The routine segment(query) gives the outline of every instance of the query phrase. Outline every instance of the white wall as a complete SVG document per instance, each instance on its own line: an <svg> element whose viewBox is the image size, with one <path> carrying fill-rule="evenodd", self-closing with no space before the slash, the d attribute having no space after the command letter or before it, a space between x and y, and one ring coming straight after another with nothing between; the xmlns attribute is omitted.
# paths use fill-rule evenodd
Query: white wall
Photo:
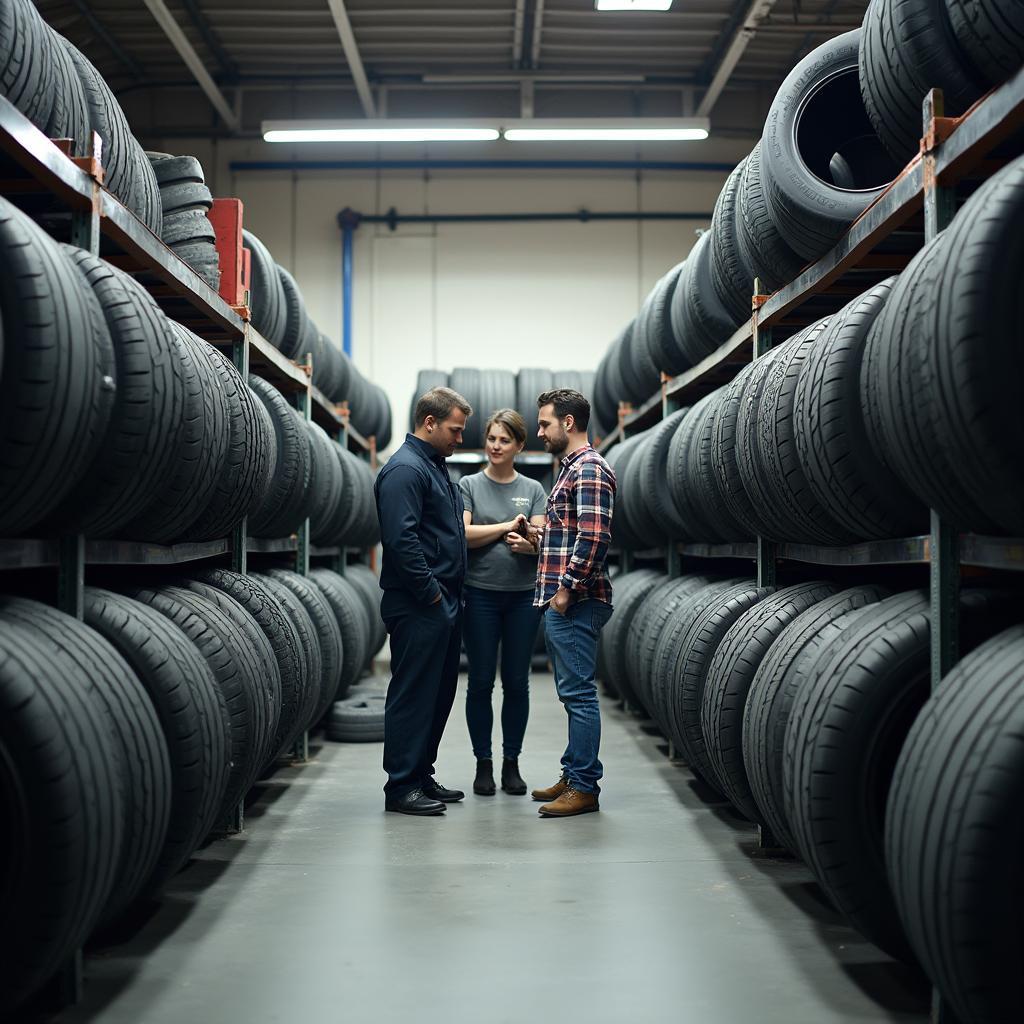
<svg viewBox="0 0 1024 1024"><path fill-rule="evenodd" d="M399 443L418 369L463 365L515 369L524 365L593 369L617 331L628 322L657 278L686 255L707 220L688 221L545 222L404 225L392 232L386 225L362 225L355 234L353 330L353 356L365 374L385 387L391 399ZM632 171L382 171L231 171L232 161L290 157L258 143L167 140L172 151L199 155L216 195L236 195L245 203L244 223L268 245L276 260L295 274L314 319L326 334L341 343L341 236L335 216L346 205L365 214L384 213L393 205L401 214L603 211L711 211L725 175L717 172L644 172L640 178ZM701 161L738 161L750 148L740 141L698 154Z"/></svg>

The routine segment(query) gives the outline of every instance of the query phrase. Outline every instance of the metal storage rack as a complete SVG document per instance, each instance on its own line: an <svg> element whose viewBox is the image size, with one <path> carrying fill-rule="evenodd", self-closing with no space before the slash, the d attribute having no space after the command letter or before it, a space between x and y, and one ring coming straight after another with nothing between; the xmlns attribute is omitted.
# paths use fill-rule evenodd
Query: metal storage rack
<svg viewBox="0 0 1024 1024"><path fill-rule="evenodd" d="M375 440L364 438L350 426L347 405L336 406L311 384L311 367L288 360L253 328L247 307L229 304L102 186L102 156L69 157L69 147L50 140L4 97L0 98L0 195L16 202L61 240L68 240L130 273L148 291L167 316L187 326L204 341L228 351L243 378L251 372L274 384L308 420L313 420L360 456L375 460ZM57 569L57 605L66 612L82 619L86 565L168 566L206 559L228 560L232 570L246 573L250 555L288 557L299 574L309 573L310 549L307 521L294 537L269 539L250 537L244 519L229 538L167 546L135 541L92 540L80 535L51 538L0 539L0 570L48 568ZM293 754L298 761L308 757L308 736L301 737ZM243 829L242 806L225 826L230 832ZM101 140L94 133L89 152L101 154Z"/></svg>
<svg viewBox="0 0 1024 1024"><path fill-rule="evenodd" d="M991 92L960 118L945 118L941 90L932 90L923 102L923 134L920 152L825 256L803 270L797 279L771 295L753 294L751 319L698 365L673 378L663 374L660 391L635 410L621 404L618 425L600 444L601 452L730 382L749 363L802 328L835 311L884 278L903 269L920 246L945 228L956 212L957 186L985 179L1001 166L991 158L999 145L1024 128L1024 74L1024 70ZM761 536L743 544L674 544L656 551L622 553L623 568L630 569L634 558L662 558L671 576L682 574L682 558L737 559L755 562L758 586L773 585L780 561L836 566L927 566L931 601L931 674L933 690L958 660L959 591L962 568L1024 572L1024 539L963 534L931 510L930 534L837 547L773 542ZM957 1024L936 990L932 1005L932 1024ZM761 845L774 848L775 840L762 832Z"/></svg>

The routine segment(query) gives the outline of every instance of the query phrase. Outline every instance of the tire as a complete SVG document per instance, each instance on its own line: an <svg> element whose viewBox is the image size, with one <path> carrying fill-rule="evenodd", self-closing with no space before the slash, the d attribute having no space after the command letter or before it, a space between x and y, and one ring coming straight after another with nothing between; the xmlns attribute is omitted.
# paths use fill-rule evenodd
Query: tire
<svg viewBox="0 0 1024 1024"><path fill-rule="evenodd" d="M800 851L833 902L869 940L897 959L914 960L898 917L885 872L883 833L886 801L898 756L913 722L929 695L929 599L926 591L912 591L892 596L864 612L830 644L823 647L796 696L787 728L783 771L786 788L786 812ZM1012 612L986 592L965 590L961 596L962 636L966 649L983 634L1001 629Z"/></svg>
<svg viewBox="0 0 1024 1024"><path fill-rule="evenodd" d="M345 578L359 588L364 600L364 605L370 629L368 649L363 671L370 671L374 659L387 642L387 633L386 626L380 613L380 606L382 593L378 577L370 568L364 565L354 564L346 567Z"/></svg>
<svg viewBox="0 0 1024 1024"><path fill-rule="evenodd" d="M797 454L793 422L793 407L796 384L804 360L828 322L819 321L756 361L745 386L737 421L737 461L742 483L753 506L759 510L767 536L777 540L832 545L848 543L854 537L840 526L817 501L804 476Z"/></svg>
<svg viewBox="0 0 1024 1024"><path fill-rule="evenodd" d="M635 436L637 444L635 452L624 468L622 476L618 478L617 493L621 494L620 514L624 515L630 525L630 532L643 540L645 548L662 547L669 539L664 521L659 519L653 509L653 502L644 488L641 472L653 432L649 429Z"/></svg>
<svg viewBox="0 0 1024 1024"><path fill-rule="evenodd" d="M668 372L667 367L678 364L679 359L675 338L672 331L671 312L673 297L685 263L679 263L657 282L638 313L634 339L637 331L643 336L645 346L658 370Z"/></svg>
<svg viewBox="0 0 1024 1024"><path fill-rule="evenodd" d="M786 730L794 699L821 647L838 636L847 615L887 596L889 591L875 586L863 586L848 589L824 599L798 616L779 635L757 667L746 701L743 714L743 756L745 772L759 815L757 820L764 822L776 841L798 856L798 849L785 811L783 763Z"/></svg>
<svg viewBox="0 0 1024 1024"><path fill-rule="evenodd" d="M243 230L243 245L250 250L251 262L250 301L253 325L266 340L280 350L286 331L286 298L277 269L271 254L259 239L249 231Z"/></svg>
<svg viewBox="0 0 1024 1024"><path fill-rule="evenodd" d="M205 184L205 174L201 163L196 157L187 155L182 156L146 151L145 155L152 167L161 192L178 184Z"/></svg>
<svg viewBox="0 0 1024 1024"><path fill-rule="evenodd" d="M761 158L761 144L759 141L746 160L740 184L736 217L737 241L747 263L761 283L762 291L774 292L798 277L806 261L796 254L783 239L769 213L762 177Z"/></svg>
<svg viewBox="0 0 1024 1024"><path fill-rule="evenodd" d="M88 693L96 701L110 732L122 782L123 842L116 858L117 864L113 886L99 916L99 925L108 924L120 916L137 898L150 879L166 840L172 795L170 762L166 745L155 710L141 683L114 647L85 624L51 607L22 598L0 597L0 620L34 635L38 644L61 650L74 664L72 678L96 681Z"/></svg>
<svg viewBox="0 0 1024 1024"><path fill-rule="evenodd" d="M1024 777L1021 739L1024 734L1024 627L1018 623L965 656L926 703L910 731L897 762L887 805L885 834L887 874L908 939L918 959L959 1020L993 1023L1015 1019L1024 998L1019 970L1021 947L1018 900L1011 898L1019 871L1021 781Z"/></svg>
<svg viewBox="0 0 1024 1024"><path fill-rule="evenodd" d="M387 392L377 384L372 387L377 396L379 409L379 419L376 434L376 447L379 452L388 449L391 443L393 428L393 417L390 399ZM514 394L514 377L513 379L513 396Z"/></svg>
<svg viewBox="0 0 1024 1024"><path fill-rule="evenodd" d="M746 254L739 246L736 221L739 198L739 190L745 164L745 159L731 172L716 202L711 225L711 278L715 293L720 303L728 311L735 327L751 318L755 274L746 261Z"/></svg>
<svg viewBox="0 0 1024 1024"><path fill-rule="evenodd" d="M327 722L326 733L328 739L339 742L383 742L385 737L384 728L384 696L358 696L351 699L337 702L332 708Z"/></svg>
<svg viewBox="0 0 1024 1024"><path fill-rule="evenodd" d="M746 701L759 666L771 647L788 625L804 611L836 593L838 588L832 583L813 581L784 588L743 613L724 636L711 661L702 697L700 713L701 731L717 786L739 812L753 822L762 821L748 781L743 758L742 732Z"/></svg>
<svg viewBox="0 0 1024 1024"><path fill-rule="evenodd" d="M270 419L274 434L276 455L270 473L270 485L264 500L251 514L249 530L254 537L286 537L296 532L307 516L307 503L313 487L312 456L306 423L278 390L270 383L251 374L248 381L251 392L262 405Z"/></svg>
<svg viewBox="0 0 1024 1024"><path fill-rule="evenodd" d="M165 235L169 217L186 212L201 212L204 218L212 206L213 198L209 188L205 184L189 181L160 184L160 197L163 214L163 220Z"/></svg>
<svg viewBox="0 0 1024 1024"><path fill-rule="evenodd" d="M638 570L614 578L615 602L614 613L600 633L598 645L598 661L597 676L613 696L637 707L638 702L627 686L621 685L625 674L622 665L625 654L625 644L633 617L647 595L647 588L663 578L660 574L652 570Z"/></svg>
<svg viewBox="0 0 1024 1024"><path fill-rule="evenodd" d="M319 642L321 657L321 672L319 698L310 725L319 721L333 701L340 687L344 665L344 653L341 630L331 604L318 584L312 580L287 570L273 569L266 575L289 589L302 605L312 622L315 634Z"/></svg>
<svg viewBox="0 0 1024 1024"><path fill-rule="evenodd" d="M425 369L418 372L416 387L410 403L409 422L409 432L415 432L415 415L416 407L420 397L436 387L449 387L449 375L443 371L432 369Z"/></svg>
<svg viewBox="0 0 1024 1024"><path fill-rule="evenodd" d="M192 409L187 409L189 364L182 359L182 347L170 324L152 298L128 275L86 251L69 246L63 250L87 280L102 309L114 347L115 363L113 376L116 389L110 419L100 449L78 485L68 495L50 519L50 527L102 537L113 536L148 508L160 483L171 475L186 415L195 414L198 396L193 393Z"/></svg>
<svg viewBox="0 0 1024 1024"><path fill-rule="evenodd" d="M277 601L291 623L299 640L299 650L302 661L301 674L307 684L301 695L301 702L296 717L296 739L316 722L316 713L319 708L323 689L322 652L319 638L312 620L302 603L289 588L279 581L261 574L250 578L256 579Z"/></svg>
<svg viewBox="0 0 1024 1024"><path fill-rule="evenodd" d="M45 128L50 120L54 102L55 67L46 26L30 0L9 0L0 13L0 92L40 129Z"/></svg>
<svg viewBox="0 0 1024 1024"><path fill-rule="evenodd" d="M946 116L960 116L983 92L982 79L968 65L956 41L944 0L871 0L864 18L859 61L861 90L866 110L877 135L900 166L910 160L918 150L922 134L922 101L930 88L942 88L944 95Z"/></svg>
<svg viewBox="0 0 1024 1024"><path fill-rule="evenodd" d="M74 64L62 36L45 26L48 37L48 52L53 64L53 103L51 112L42 130L50 139L65 138L73 140L72 152L76 155L84 155L89 136L89 115L83 88Z"/></svg>
<svg viewBox="0 0 1024 1024"><path fill-rule="evenodd" d="M212 828L228 783L230 768L230 737L225 700L207 663L191 640L170 620L145 604L101 588L86 587L84 622L104 638L120 653L145 689L157 716L168 750L172 794L166 838L145 889L153 893L182 868Z"/></svg>
<svg viewBox="0 0 1024 1024"><path fill-rule="evenodd" d="M714 788L718 788L714 766L701 728L701 712L708 675L714 655L730 628L746 611L762 602L774 592L774 588L758 588L752 583L744 582L721 591L694 617L682 641L682 655L673 670L671 711L677 735L683 740L682 749L691 770Z"/></svg>
<svg viewBox="0 0 1024 1024"><path fill-rule="evenodd" d="M692 541L710 541L719 538L717 526L705 518L705 505L699 498L697 484L691 474L691 469L697 458L691 456L692 449L698 444L704 415L713 400L709 394L691 408L682 419L670 443L666 467L668 489L676 509L685 526L684 539Z"/></svg>
<svg viewBox="0 0 1024 1024"><path fill-rule="evenodd" d="M284 300L285 324L280 345L282 353L293 360L303 358L306 353L301 351L305 340L310 333L310 321L304 300L295 280L289 272L277 264L275 268L279 279Z"/></svg>
<svg viewBox="0 0 1024 1024"><path fill-rule="evenodd" d="M631 325L619 350L618 371L624 386L624 396L628 401L637 406L643 403L660 388L660 373L655 363L654 356L649 347L647 338L635 320Z"/></svg>
<svg viewBox="0 0 1024 1024"><path fill-rule="evenodd" d="M468 424L464 442L465 447L473 449L483 449L485 444L485 429L487 420L493 413L502 409L514 409L517 403L517 378L512 372L503 370L481 370L477 395L478 404L474 404L474 415L470 424Z"/></svg>
<svg viewBox="0 0 1024 1024"><path fill-rule="evenodd" d="M618 400L612 390L610 376L610 365L614 361L616 342L612 342L599 362L595 375L594 392L592 399L593 410L602 429L601 436L605 436L616 428L618 421ZM518 402L518 408L522 414L522 403ZM528 446L530 441L528 431Z"/></svg>
<svg viewBox="0 0 1024 1024"><path fill-rule="evenodd" d="M342 445L335 441L333 450L342 471L342 498L336 543L348 547L356 547L361 529L365 499L363 492L363 477L358 464L359 460Z"/></svg>
<svg viewBox="0 0 1024 1024"><path fill-rule="evenodd" d="M341 512L344 487L343 473L328 435L316 424L306 423L311 461L311 472L308 508L310 535L315 544L331 544Z"/></svg>
<svg viewBox="0 0 1024 1024"><path fill-rule="evenodd" d="M690 410L684 409L671 414L652 430L638 462L636 478L650 515L659 523L667 536L674 540L687 537L687 525L677 510L671 491L663 485L667 476L667 466L671 442L680 424Z"/></svg>
<svg viewBox="0 0 1024 1024"><path fill-rule="evenodd" d="M799 374L793 405L793 428L802 474L818 504L853 538L868 540L927 533L928 511L878 457L869 441L860 401L860 372L868 331L887 300L895 280L890 277L838 312L807 353Z"/></svg>
<svg viewBox="0 0 1024 1024"><path fill-rule="evenodd" d="M114 354L110 334L98 302L78 268L42 230L6 200L0 199L0 303L3 319L2 372L0 376L0 535L17 537L50 515L81 479L101 446L113 405Z"/></svg>
<svg viewBox="0 0 1024 1024"><path fill-rule="evenodd" d="M203 209L187 209L168 214L164 218L161 238L170 248L204 242L215 247L216 234L213 225Z"/></svg>
<svg viewBox="0 0 1024 1024"><path fill-rule="evenodd" d="M728 340L735 327L735 320L717 297L713 285L711 269L711 235L706 231L698 240L688 256L673 299L671 314L672 329L688 366L694 366Z"/></svg>
<svg viewBox="0 0 1024 1024"><path fill-rule="evenodd" d="M288 751L301 731L300 713L310 684L300 646L301 640L290 618L280 603L260 579L223 569L211 568L194 574L193 579L185 582L185 587L210 599L209 589L214 588L239 604L260 629L270 647L278 673L280 691L271 695L276 724L263 770Z"/></svg>
<svg viewBox="0 0 1024 1024"><path fill-rule="evenodd" d="M783 238L796 254L811 262L833 247L847 228L879 196L900 171L904 161L894 162L872 127L859 87L858 64L861 29L830 38L802 59L785 78L770 108L761 142L762 177L769 213Z"/></svg>
<svg viewBox="0 0 1024 1024"><path fill-rule="evenodd" d="M210 501L184 534L184 539L200 541L227 537L239 522L259 505L269 485L274 452L267 439L274 434L265 410L233 365L212 346L207 345L200 349L209 362L219 382L228 412L228 446L223 468Z"/></svg>
<svg viewBox="0 0 1024 1024"><path fill-rule="evenodd" d="M536 429L538 411L537 400L540 395L554 389L554 379L550 370L539 368L525 368L519 370L517 375L515 408L523 418L527 428L527 439L524 451L544 451L544 444Z"/></svg>
<svg viewBox="0 0 1024 1024"><path fill-rule="evenodd" d="M208 344L172 320L171 326L178 358L182 366L185 400L179 439L163 481L155 485L153 494L143 512L122 530L125 536L155 543L172 543L192 524L212 497L227 455L227 404L210 364L201 350Z"/></svg>
<svg viewBox="0 0 1024 1024"><path fill-rule="evenodd" d="M339 574L326 569L313 569L308 578L318 586L329 604L339 627L342 640L342 670L338 687L333 697L334 701L344 700L350 688L358 682L366 665L369 643L370 625L362 595L355 585Z"/></svg>
<svg viewBox="0 0 1024 1024"><path fill-rule="evenodd" d="M997 0L946 0L946 8L957 42L972 64L975 71L981 74L991 85L999 85L1017 72L1024 63L1024 13L1019 4Z"/></svg>
<svg viewBox="0 0 1024 1024"><path fill-rule="evenodd" d="M262 675L264 667L258 652L251 647L245 634L239 632L232 617L206 598L183 587L165 586L158 589L146 587L127 587L126 595L154 609L177 625L199 650L206 661L223 696L228 715L231 766L227 785L215 816L219 823L236 809L259 775L269 738L268 699Z"/></svg>
<svg viewBox="0 0 1024 1024"><path fill-rule="evenodd" d="M55 974L92 931L113 886L124 839L124 780L118 745L96 690L105 685L107 672L76 663L71 654L41 637L35 629L5 620L0 637L0 831L4 836L4 854L0 861L0 887L4 894L4 927L0 933L0 1013L6 1020Z"/></svg>
<svg viewBox="0 0 1024 1024"><path fill-rule="evenodd" d="M624 487L618 487L615 494L611 530L611 546L620 550L635 551L648 546L644 538L636 532L634 523L629 514L629 507L630 496L626 495ZM642 437L635 436L612 448L608 455L608 463L617 481L623 481L626 477L630 461L641 452L640 444Z"/></svg>
<svg viewBox="0 0 1024 1024"><path fill-rule="evenodd" d="M481 370L474 368L462 368L456 367L450 377L450 387L465 399L472 408L472 413L468 416L465 434L465 438L477 438L482 432L482 419L488 414L481 409ZM464 443L466 448L473 447L480 448L480 443L471 446L468 440Z"/></svg>
<svg viewBox="0 0 1024 1024"><path fill-rule="evenodd" d="M944 233L922 249L898 279L889 301L869 332L861 379L861 397L870 438L884 461L924 503L961 528L981 533L1024 534L1024 485L1018 476L1016 453L1024 442L1024 429L1014 411L1022 401L1019 346L1013 345L1013 319L1024 307L1024 299L1012 283L1011 268L1024 252L1020 232L1024 223L1024 159L1019 158L988 180L971 198Z"/></svg>

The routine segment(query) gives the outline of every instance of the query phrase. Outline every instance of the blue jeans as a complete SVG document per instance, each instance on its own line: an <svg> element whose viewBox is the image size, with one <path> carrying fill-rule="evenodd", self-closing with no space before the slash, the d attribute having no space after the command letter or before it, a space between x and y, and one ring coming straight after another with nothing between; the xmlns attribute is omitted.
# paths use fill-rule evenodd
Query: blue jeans
<svg viewBox="0 0 1024 1024"><path fill-rule="evenodd" d="M568 744L562 759L563 776L580 792L598 792L603 769L598 756L601 732L600 713L595 676L598 643L601 630L612 614L611 605L592 599L587 599L571 605L563 616L549 607L544 616L547 645L553 664L557 694L568 715Z"/></svg>
<svg viewBox="0 0 1024 1024"><path fill-rule="evenodd" d="M466 717L474 754L478 758L492 758L491 737L493 724L492 693L496 676L499 641L501 648L501 677L503 693L501 716L504 757L515 759L521 752L529 711L529 673L541 612L532 605L533 591L494 591L467 585L463 640L469 665L466 707Z"/></svg>

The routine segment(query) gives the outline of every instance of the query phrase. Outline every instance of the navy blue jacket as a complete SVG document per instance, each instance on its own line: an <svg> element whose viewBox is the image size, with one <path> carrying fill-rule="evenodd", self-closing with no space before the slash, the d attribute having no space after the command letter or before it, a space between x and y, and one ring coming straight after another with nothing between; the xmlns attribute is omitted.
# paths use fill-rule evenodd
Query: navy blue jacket
<svg viewBox="0 0 1024 1024"><path fill-rule="evenodd" d="M435 600L443 585L447 596L453 597L452 590L461 591L468 561L461 493L451 480L443 457L426 442L408 433L405 442L391 457L377 476L375 493L383 550L380 584L385 591L404 590L418 602L428 605Z"/></svg>

